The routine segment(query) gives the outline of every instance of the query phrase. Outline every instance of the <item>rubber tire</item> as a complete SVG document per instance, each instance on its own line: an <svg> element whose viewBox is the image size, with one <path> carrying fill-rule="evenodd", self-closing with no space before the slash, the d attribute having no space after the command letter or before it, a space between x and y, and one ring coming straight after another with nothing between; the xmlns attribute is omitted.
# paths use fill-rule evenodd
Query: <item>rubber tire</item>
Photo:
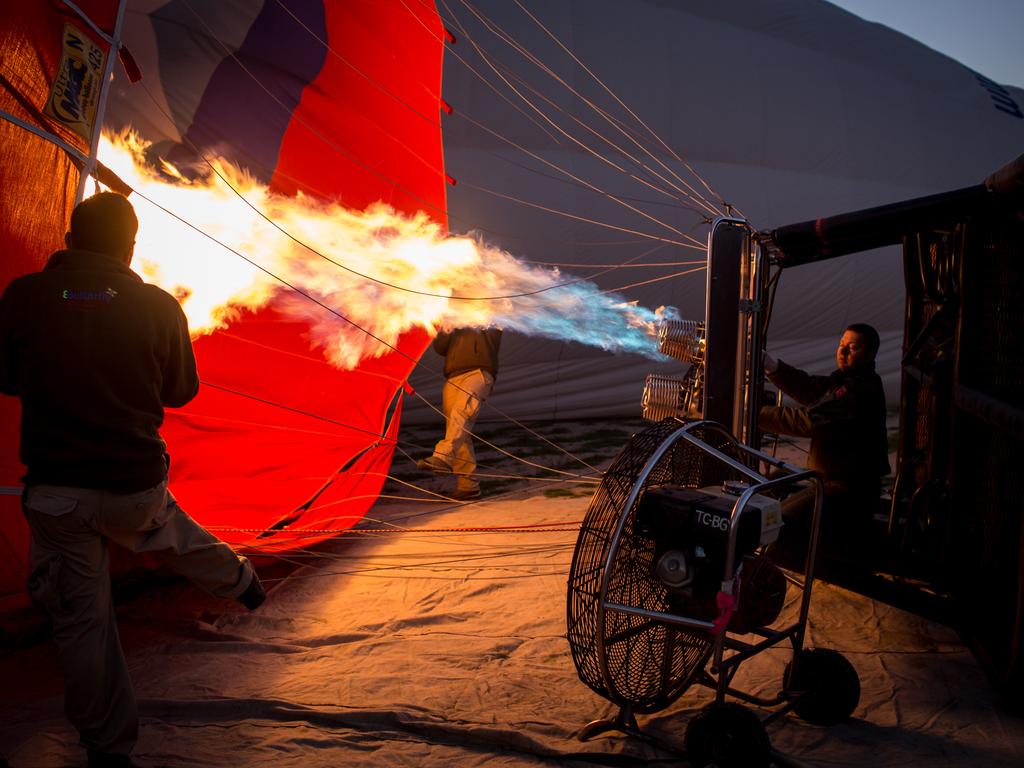
<svg viewBox="0 0 1024 768"><path fill-rule="evenodd" d="M849 718L858 706L860 698L860 683L858 674L852 664L843 656L834 650L820 648L802 650L797 657L788 664L784 672L783 685L785 691L793 693L802 692L792 709L800 718L814 725L828 726L837 724ZM798 662L793 675L794 661Z"/></svg>
<svg viewBox="0 0 1024 768"><path fill-rule="evenodd" d="M721 703L713 702L705 707L689 721L685 735L685 745L690 765L694 768L711 765L721 768L769 768L771 754L768 736L758 716L742 705L730 702Z"/></svg>

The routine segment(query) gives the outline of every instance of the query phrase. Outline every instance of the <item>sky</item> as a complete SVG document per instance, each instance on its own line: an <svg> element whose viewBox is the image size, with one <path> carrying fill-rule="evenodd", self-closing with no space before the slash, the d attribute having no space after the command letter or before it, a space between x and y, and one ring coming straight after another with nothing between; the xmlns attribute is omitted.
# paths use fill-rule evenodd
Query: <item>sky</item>
<svg viewBox="0 0 1024 768"><path fill-rule="evenodd" d="M1024 0L829 0L835 4L867 20L881 23L916 39L932 48L957 60L1000 84L1024 88L1024 45L1021 38L1024 33Z"/></svg>

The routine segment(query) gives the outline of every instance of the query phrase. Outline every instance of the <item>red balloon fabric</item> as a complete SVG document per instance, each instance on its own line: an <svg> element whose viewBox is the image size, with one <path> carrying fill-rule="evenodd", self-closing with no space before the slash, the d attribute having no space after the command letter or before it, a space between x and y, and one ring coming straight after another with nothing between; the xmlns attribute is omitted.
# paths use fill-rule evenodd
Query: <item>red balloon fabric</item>
<svg viewBox="0 0 1024 768"><path fill-rule="evenodd" d="M378 495L390 463L400 412L401 387L431 339L424 330L404 334L392 353L364 362L354 371L337 371L308 343L306 326L285 320L271 308L244 317L225 330L197 340L194 346L204 386L198 399L181 411L169 414L163 433L172 450L171 487L184 508L228 541L264 549L306 545L358 522ZM434 8L418 3L361 2L323 3L326 48L322 68L303 90L284 131L270 184L273 190L287 195L303 192L340 201L357 210L381 200L406 213L423 210L444 224L445 188L439 117L443 29ZM250 66L239 72L230 59L212 79L210 88L251 88ZM241 50L254 58L267 55L258 27L269 19L258 18ZM224 135L216 124L203 126L196 134L216 136L222 148ZM295 19L274 20L271 44L281 45L281 27ZM319 35L304 38L296 31L304 45L316 47Z"/></svg>
<svg viewBox="0 0 1024 768"><path fill-rule="evenodd" d="M197 5L175 0L159 5L128 2L121 39L141 66L143 78L137 86L116 71L106 118L116 128L130 122L163 156L196 159L208 152L232 159L283 195L303 193L359 209L380 200L405 213L424 212L445 227L445 184L439 112L444 31L434 5L422 2L291 0L287 3ZM392 351L346 372L331 366L310 339L309 326L284 317L271 304L194 343L202 384L200 395L185 408L168 412L162 431L171 455L171 488L190 515L235 545L265 552L308 545L358 523L378 496L394 451L405 381L431 339L425 329L405 333ZM16 275L37 270L61 243L78 182L78 168L66 151L0 114L0 289ZM61 63L61 30L68 20L88 30L63 3L34 0L0 8L0 109L24 123L45 129L81 153L89 150L85 138L48 116L45 107ZM29 537L19 507L21 465L17 460L17 402L0 397L0 613L23 604ZM106 34L113 34L118 0L77 0L77 4ZM99 33L92 32L99 48L108 50Z"/></svg>

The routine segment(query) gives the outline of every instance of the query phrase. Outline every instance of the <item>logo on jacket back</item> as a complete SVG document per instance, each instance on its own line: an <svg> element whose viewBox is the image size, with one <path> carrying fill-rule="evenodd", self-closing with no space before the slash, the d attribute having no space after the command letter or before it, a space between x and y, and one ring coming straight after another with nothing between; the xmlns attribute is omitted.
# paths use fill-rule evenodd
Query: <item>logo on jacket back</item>
<svg viewBox="0 0 1024 768"><path fill-rule="evenodd" d="M61 299L68 302L68 308L74 310L88 310L100 308L109 304L118 294L116 290L109 288L98 291L64 289L61 294Z"/></svg>
<svg viewBox="0 0 1024 768"><path fill-rule="evenodd" d="M91 139L99 97L106 54L73 24L65 23L63 31L63 52L49 96L44 108L45 114L59 121L87 141Z"/></svg>

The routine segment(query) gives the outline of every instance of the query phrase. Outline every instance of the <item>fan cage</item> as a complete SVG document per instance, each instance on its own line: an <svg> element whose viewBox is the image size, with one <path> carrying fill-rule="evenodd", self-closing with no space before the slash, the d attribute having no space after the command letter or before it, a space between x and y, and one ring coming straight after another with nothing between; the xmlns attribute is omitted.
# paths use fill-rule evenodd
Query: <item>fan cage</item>
<svg viewBox="0 0 1024 768"><path fill-rule="evenodd" d="M633 436L610 466L595 493L581 527L570 569L567 606L567 636L579 678L599 695L639 713L658 711L677 699L703 667L713 646L713 636L707 632L683 628L631 613L604 610L602 624L598 621L601 584L616 530L622 520L622 533L610 567L606 601L660 613L672 613L670 592L655 575L655 542L641 534L635 522L637 505L645 488L668 483L695 488L743 479L740 472L688 440L679 438L669 447L646 476L641 478L645 466L661 445L683 426L679 419L668 418ZM740 452L733 438L715 425L695 425L690 434L696 439L727 456L740 460ZM642 485L630 509L623 509L638 481ZM602 659L608 671L607 677L602 670Z"/></svg>

